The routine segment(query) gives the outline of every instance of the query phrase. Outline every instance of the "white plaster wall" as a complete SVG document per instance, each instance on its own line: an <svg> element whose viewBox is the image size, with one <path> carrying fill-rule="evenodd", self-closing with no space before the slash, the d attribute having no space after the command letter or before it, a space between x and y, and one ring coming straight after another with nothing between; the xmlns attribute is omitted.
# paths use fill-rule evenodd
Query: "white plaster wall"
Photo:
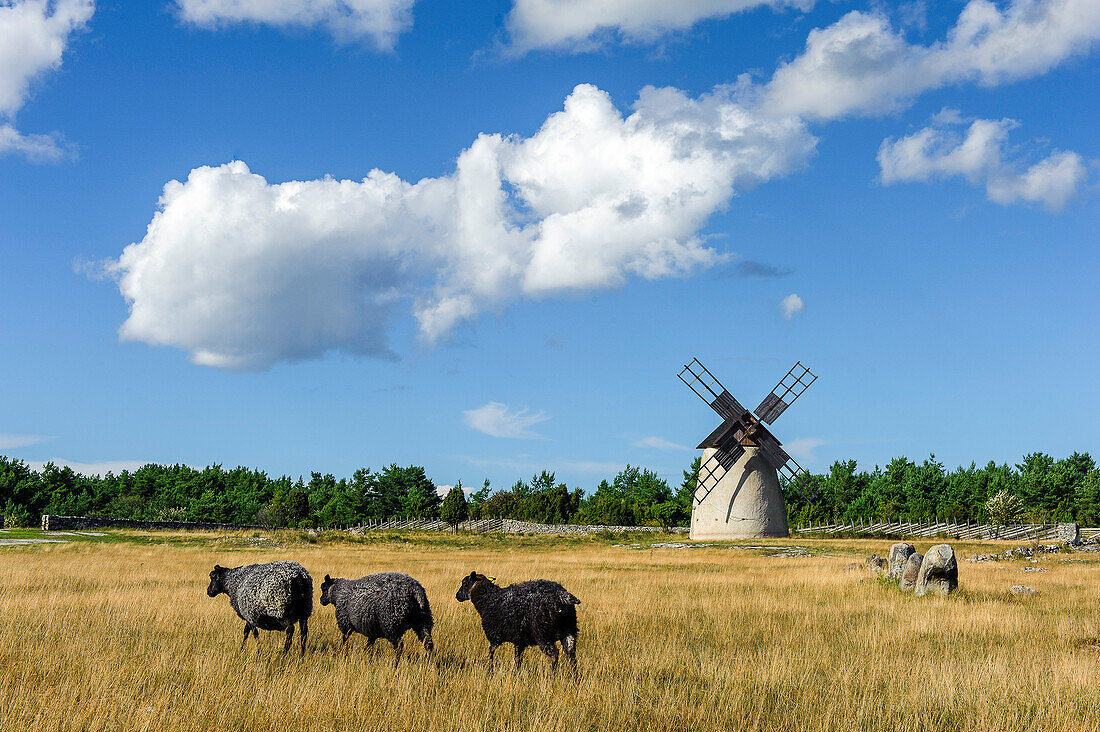
<svg viewBox="0 0 1100 732"><path fill-rule="evenodd" d="M755 448L749 447L700 504L696 502L692 512L690 538L696 540L776 537L789 537L785 503L776 471ZM704 465L714 451L712 447L704 451L702 459Z"/></svg>

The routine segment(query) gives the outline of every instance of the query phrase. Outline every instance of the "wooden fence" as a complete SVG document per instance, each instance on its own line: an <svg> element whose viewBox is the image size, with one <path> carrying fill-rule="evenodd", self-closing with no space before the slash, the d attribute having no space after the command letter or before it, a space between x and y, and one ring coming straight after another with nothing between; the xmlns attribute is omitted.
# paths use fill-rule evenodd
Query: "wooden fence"
<svg viewBox="0 0 1100 732"><path fill-rule="evenodd" d="M849 523L800 524L796 529L796 533L849 533L873 535L887 535L933 537L941 535L956 539L986 539L1042 541L1059 539L1059 523L997 525L972 522L939 521L911 522L879 522L858 520ZM1080 528L1080 539L1090 539L1100 536L1100 528Z"/></svg>

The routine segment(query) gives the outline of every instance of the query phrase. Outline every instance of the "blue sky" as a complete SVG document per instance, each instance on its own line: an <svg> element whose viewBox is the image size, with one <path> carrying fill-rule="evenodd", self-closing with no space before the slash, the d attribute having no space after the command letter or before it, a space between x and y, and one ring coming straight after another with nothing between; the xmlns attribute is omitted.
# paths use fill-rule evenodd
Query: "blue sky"
<svg viewBox="0 0 1100 732"><path fill-rule="evenodd" d="M674 376L695 355L750 407L800 358L821 377L774 429L803 466L816 471L847 457L869 467L901 454L959 463L1018 460L1025 451L1097 451L1098 293L1100 10L1094 0L843 2L505 0L467 4L427 0L185 0L150 3L2 0L0 18L0 454L100 469L153 461L256 466L279 475L417 463L438 483L505 486L544 467L585 490L629 462L677 479L717 420Z"/></svg>

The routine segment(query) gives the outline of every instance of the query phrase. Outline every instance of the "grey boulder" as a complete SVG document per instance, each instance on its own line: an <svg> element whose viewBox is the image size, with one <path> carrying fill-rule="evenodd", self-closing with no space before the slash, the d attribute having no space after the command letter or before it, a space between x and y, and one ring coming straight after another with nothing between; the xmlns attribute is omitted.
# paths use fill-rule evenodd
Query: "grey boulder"
<svg viewBox="0 0 1100 732"><path fill-rule="evenodd" d="M941 544L931 547L923 558L914 589L915 596L921 597L927 594L936 594L945 596L956 590L958 586L958 567L953 549L948 544Z"/></svg>
<svg viewBox="0 0 1100 732"><path fill-rule="evenodd" d="M892 578L897 578L901 576L904 570L909 557L915 552L914 546L908 543L901 542L892 545L889 554L889 571L888 576Z"/></svg>
<svg viewBox="0 0 1100 732"><path fill-rule="evenodd" d="M884 574L888 572L889 566L888 559L873 555L867 558L866 563L867 568L874 573L879 574L879 573Z"/></svg>
<svg viewBox="0 0 1100 732"><path fill-rule="evenodd" d="M913 591L916 585L924 557L921 553L915 552L910 554L901 575L899 587L903 591Z"/></svg>

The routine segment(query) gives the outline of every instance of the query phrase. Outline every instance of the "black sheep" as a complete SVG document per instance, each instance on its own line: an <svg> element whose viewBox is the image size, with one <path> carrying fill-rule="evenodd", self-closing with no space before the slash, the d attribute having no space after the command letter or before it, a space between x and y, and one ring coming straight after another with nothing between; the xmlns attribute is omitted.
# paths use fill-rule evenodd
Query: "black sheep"
<svg viewBox="0 0 1100 732"><path fill-rule="evenodd" d="M551 660L551 668L556 667L560 655L556 643L561 642L562 648L573 669L576 670L576 648L578 629L575 605L581 604L579 600L558 583L545 580L535 580L502 587L497 586L494 579L472 571L462 582L455 598L459 601L470 600L481 617L482 626L489 644L489 660L491 666L496 648L507 641L515 646L516 669L520 667L523 652L529 646L537 645Z"/></svg>
<svg viewBox="0 0 1100 732"><path fill-rule="evenodd" d="M307 621L313 609L313 586L311 577L306 569L295 561L277 561L265 564L255 564L232 568L226 568L216 565L210 575L210 584L206 593L212 598L222 593L229 595L231 606L246 623L241 648L243 649L250 632L258 639L258 629L286 631L284 653L289 651L296 621L300 626L301 652L304 656L308 630Z"/></svg>
<svg viewBox="0 0 1100 732"><path fill-rule="evenodd" d="M392 644L395 653L394 664L396 668L402 649L402 636L409 630L414 630L430 655L433 649L432 631L433 619L424 588L418 581L406 574L390 572L367 575L357 580L325 577L321 587L321 606L334 604L337 623L345 644L352 632L356 631L366 636L370 646L378 638L385 638Z"/></svg>

